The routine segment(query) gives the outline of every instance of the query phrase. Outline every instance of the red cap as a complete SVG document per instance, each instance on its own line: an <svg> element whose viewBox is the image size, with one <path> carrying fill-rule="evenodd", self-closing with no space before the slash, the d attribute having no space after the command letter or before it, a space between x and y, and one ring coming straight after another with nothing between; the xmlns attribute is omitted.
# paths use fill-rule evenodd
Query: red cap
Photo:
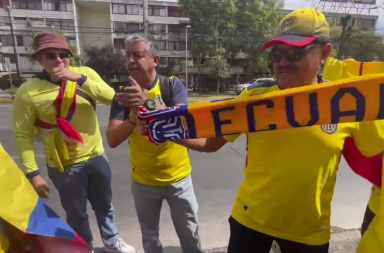
<svg viewBox="0 0 384 253"><path fill-rule="evenodd" d="M65 37L57 33L51 32L44 32L36 35L33 40L34 52L32 55L33 57L39 52L45 49L61 49L65 50L69 52L72 57L73 55L72 51L69 48L66 41Z"/></svg>

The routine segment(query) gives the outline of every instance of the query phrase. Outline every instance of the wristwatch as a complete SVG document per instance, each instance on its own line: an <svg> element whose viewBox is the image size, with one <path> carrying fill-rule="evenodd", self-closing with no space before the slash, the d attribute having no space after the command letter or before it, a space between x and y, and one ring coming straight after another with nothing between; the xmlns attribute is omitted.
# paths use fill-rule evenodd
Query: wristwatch
<svg viewBox="0 0 384 253"><path fill-rule="evenodd" d="M155 100L151 99L147 99L144 103L144 107L149 111L153 111L156 110L156 104Z"/></svg>

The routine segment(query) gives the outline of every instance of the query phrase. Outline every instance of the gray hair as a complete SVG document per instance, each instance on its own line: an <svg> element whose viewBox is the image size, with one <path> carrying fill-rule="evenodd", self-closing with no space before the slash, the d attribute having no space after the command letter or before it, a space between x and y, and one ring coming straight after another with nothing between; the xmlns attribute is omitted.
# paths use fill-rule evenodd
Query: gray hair
<svg viewBox="0 0 384 253"><path fill-rule="evenodd" d="M154 40L153 36L152 36L145 34L131 34L133 35L129 35L125 40L125 47L129 46L127 45L129 44L133 44L137 43L142 42L146 43L148 46L148 52L152 58L153 57L159 56L157 46Z"/></svg>

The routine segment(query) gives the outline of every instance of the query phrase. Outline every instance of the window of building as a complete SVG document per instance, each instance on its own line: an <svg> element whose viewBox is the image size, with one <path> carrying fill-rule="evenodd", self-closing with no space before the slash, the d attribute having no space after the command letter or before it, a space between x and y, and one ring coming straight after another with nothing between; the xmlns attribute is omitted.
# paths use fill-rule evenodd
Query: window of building
<svg viewBox="0 0 384 253"><path fill-rule="evenodd" d="M60 19L53 19L47 18L46 21L47 26L57 28L61 30L72 31L76 30L75 29L75 27L74 20Z"/></svg>
<svg viewBox="0 0 384 253"><path fill-rule="evenodd" d="M171 33L185 33L185 25L179 24L169 24L168 27L168 32Z"/></svg>
<svg viewBox="0 0 384 253"><path fill-rule="evenodd" d="M122 33L126 32L127 28L126 25L128 25L124 22L116 22L115 20L114 25L114 31L117 32L122 32Z"/></svg>
<svg viewBox="0 0 384 253"><path fill-rule="evenodd" d="M31 46L32 46L32 37L30 36L23 36L23 40L24 46L28 47Z"/></svg>
<svg viewBox="0 0 384 253"><path fill-rule="evenodd" d="M112 4L112 13L115 14L126 14L126 11L125 4Z"/></svg>
<svg viewBox="0 0 384 253"><path fill-rule="evenodd" d="M16 58L15 54L4 54L4 58L9 58L10 60L10 62L11 64L15 64L16 62Z"/></svg>
<svg viewBox="0 0 384 253"><path fill-rule="evenodd" d="M139 23L127 23L127 31L130 32L135 32L139 31L143 29L143 25Z"/></svg>
<svg viewBox="0 0 384 253"><path fill-rule="evenodd" d="M160 6L148 6L148 15L151 16L166 16L166 7Z"/></svg>
<svg viewBox="0 0 384 253"><path fill-rule="evenodd" d="M180 58L176 57L169 57L168 60L169 63L173 65L179 65L180 63Z"/></svg>
<svg viewBox="0 0 384 253"><path fill-rule="evenodd" d="M153 27L154 31L157 32L165 32L166 30L166 25L164 24L154 24Z"/></svg>
<svg viewBox="0 0 384 253"><path fill-rule="evenodd" d="M0 41L2 44L2 46L13 46L12 36L10 35L0 35Z"/></svg>
<svg viewBox="0 0 384 253"><path fill-rule="evenodd" d="M63 1L56 2L52 1L53 2L44 2L44 8L45 10L54 11L73 11L73 7L72 3L67 3Z"/></svg>
<svg viewBox="0 0 384 253"><path fill-rule="evenodd" d="M75 30L75 27L74 20L66 20L62 19L61 22L61 27L60 25L61 30L71 31Z"/></svg>
<svg viewBox="0 0 384 253"><path fill-rule="evenodd" d="M132 5L128 4L127 6L126 4L126 14L131 15L139 15L140 7L139 5Z"/></svg>
<svg viewBox="0 0 384 253"><path fill-rule="evenodd" d="M168 58L166 57L160 57L160 61L159 65L168 65Z"/></svg>
<svg viewBox="0 0 384 253"><path fill-rule="evenodd" d="M168 6L168 17L185 17L185 16L179 8L180 7L174 6Z"/></svg>
<svg viewBox="0 0 384 253"><path fill-rule="evenodd" d="M13 0L12 3L12 7L15 9L21 9L38 10L42 10L42 4L41 0Z"/></svg>
<svg viewBox="0 0 384 253"><path fill-rule="evenodd" d="M10 4L10 0L0 0L0 8L4 8L6 6L12 6Z"/></svg>
<svg viewBox="0 0 384 253"><path fill-rule="evenodd" d="M16 45L19 46L24 46L24 42L23 37L24 36L18 35L16 37Z"/></svg>
<svg viewBox="0 0 384 253"><path fill-rule="evenodd" d="M168 50L173 51L178 51L185 50L185 43L178 41L169 41L168 44Z"/></svg>
<svg viewBox="0 0 384 253"><path fill-rule="evenodd" d="M125 40L123 39L114 39L114 48L117 49L125 49Z"/></svg>
<svg viewBox="0 0 384 253"><path fill-rule="evenodd" d="M356 22L356 26L364 28L374 28L375 26L375 20L365 19L357 19Z"/></svg>
<svg viewBox="0 0 384 253"><path fill-rule="evenodd" d="M166 41L156 41L156 43L158 50L166 50Z"/></svg>

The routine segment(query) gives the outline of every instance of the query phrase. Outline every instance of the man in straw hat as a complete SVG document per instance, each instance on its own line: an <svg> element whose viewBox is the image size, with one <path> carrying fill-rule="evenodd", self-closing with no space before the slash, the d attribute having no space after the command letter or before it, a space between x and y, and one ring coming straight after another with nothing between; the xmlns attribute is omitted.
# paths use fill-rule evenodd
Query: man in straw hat
<svg viewBox="0 0 384 253"><path fill-rule="evenodd" d="M229 222L230 226L230 235L228 253L250 252L269 253L273 242L277 242L282 253L326 253L329 249L331 205L338 167L346 138L350 137L354 139L357 147L362 154L368 157L380 154L384 149L383 141L384 134L380 129L382 121L340 124L294 128L280 131L269 131L247 134L247 157L244 173L244 180L239 190ZM318 74L321 66L324 65L332 50L332 46L329 42L329 26L323 14L312 8L303 8L289 13L278 25L274 39L265 44L261 50L270 49L269 58L273 66L273 71L277 81L249 86L239 95L244 97L303 86L318 85ZM175 141L191 149L203 152L216 152L228 142L234 142L239 136L239 134L208 139L188 140ZM148 127L145 123L140 123L144 135Z"/></svg>
<svg viewBox="0 0 384 253"><path fill-rule="evenodd" d="M43 71L20 86L14 99L13 122L17 148L27 177L39 195L43 198L48 198L49 192L49 187L41 175L35 157L33 142L36 135L43 142L48 170L48 176L59 193L62 206L65 211L68 224L93 248L93 239L86 210L88 199L96 215L97 221L106 252L127 253L132 253L136 251L121 239L115 223L115 213L112 205L111 172L110 166L104 151L95 109L96 101L110 105L114 96L114 90L106 84L96 72L87 67L73 67L69 65L70 59L73 55L64 37L56 33L48 33L44 32L36 35L34 39L34 49L33 58L43 67Z"/></svg>

